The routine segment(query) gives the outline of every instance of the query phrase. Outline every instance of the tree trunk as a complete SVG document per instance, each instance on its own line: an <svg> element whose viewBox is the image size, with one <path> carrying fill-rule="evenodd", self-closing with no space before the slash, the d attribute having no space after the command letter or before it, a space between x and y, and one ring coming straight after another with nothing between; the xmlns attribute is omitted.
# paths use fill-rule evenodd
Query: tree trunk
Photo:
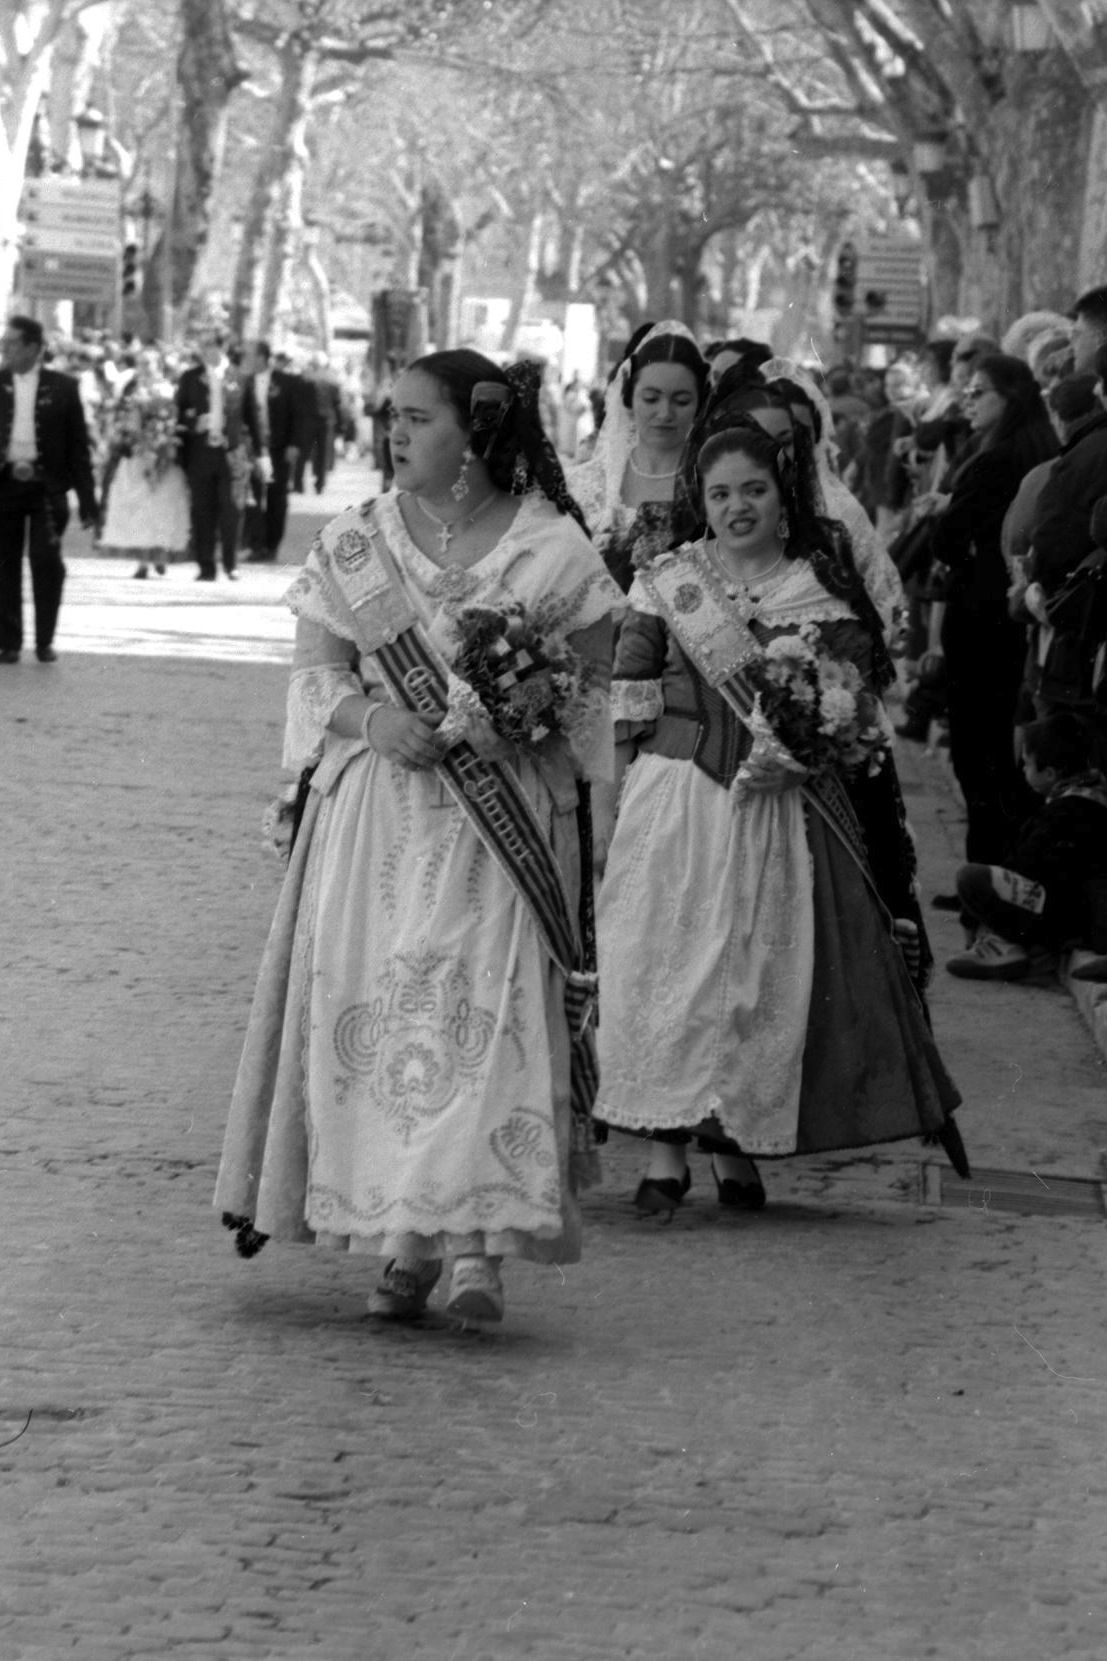
<svg viewBox="0 0 1107 1661"><path fill-rule="evenodd" d="M257 331L262 337L269 333L278 314L303 230L303 188L308 156L306 138L311 112L311 97L318 69L318 58L293 37L282 51L282 85L270 143L270 156L263 165L270 177L269 241L257 314Z"/></svg>
<svg viewBox="0 0 1107 1661"><path fill-rule="evenodd" d="M182 42L178 60L178 80L183 94L175 140L174 182L170 213L148 264L143 297L148 315L165 319L190 295L193 277L210 233L211 203L222 157L229 104L235 90L247 76L236 61L224 0L180 0Z"/></svg>
<svg viewBox="0 0 1107 1661"><path fill-rule="evenodd" d="M1072 303L1080 253L1088 163L1089 103L1085 90L1069 59L1059 49L1042 55L1012 54L1005 62L1006 97L998 110L987 142L993 181L1000 208L1001 223L995 245L994 262L998 269L996 316L1002 330L1025 311L1044 309L1067 311Z"/></svg>
<svg viewBox="0 0 1107 1661"><path fill-rule="evenodd" d="M0 312L6 313L11 303L18 244L19 208L26 170L28 152L40 100L48 84L49 68L49 48L22 57L11 56L8 72L3 77L3 96L0 100ZM1 44L8 51L9 41L5 37ZM14 34L10 44L14 49Z"/></svg>
<svg viewBox="0 0 1107 1661"><path fill-rule="evenodd" d="M645 289L644 304L645 315L659 322L672 317L675 311L683 306L684 299L677 303L674 296L674 239L672 225L667 215L659 215L650 234L638 250L643 272Z"/></svg>
<svg viewBox="0 0 1107 1661"><path fill-rule="evenodd" d="M519 327L533 309L537 299L543 228L543 218L540 212L532 216L527 243L527 252L524 268L517 281L508 317L504 327L501 345L503 351L513 355Z"/></svg>
<svg viewBox="0 0 1107 1661"><path fill-rule="evenodd" d="M1097 101L1088 117L1089 134L1086 152L1088 161L1080 250L1074 287L1078 293L1101 284L1107 265L1107 104Z"/></svg>

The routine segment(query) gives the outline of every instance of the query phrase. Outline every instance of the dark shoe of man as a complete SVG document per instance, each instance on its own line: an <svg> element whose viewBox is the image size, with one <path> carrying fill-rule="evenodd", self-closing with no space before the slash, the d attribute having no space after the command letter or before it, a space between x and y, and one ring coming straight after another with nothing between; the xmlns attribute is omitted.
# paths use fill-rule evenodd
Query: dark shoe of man
<svg viewBox="0 0 1107 1661"><path fill-rule="evenodd" d="M929 738L930 720L924 721L909 719L894 727L895 734L900 737L911 741L925 744Z"/></svg>
<svg viewBox="0 0 1107 1661"><path fill-rule="evenodd" d="M36 649L36 656L39 662L44 664L48 664L56 662L58 658L58 654L52 646L44 646Z"/></svg>
<svg viewBox="0 0 1107 1661"><path fill-rule="evenodd" d="M5 649L0 652L0 664L17 664L20 660L20 651L16 649Z"/></svg>
<svg viewBox="0 0 1107 1661"><path fill-rule="evenodd" d="M275 552L271 552L255 551L246 556L246 563L270 563L275 562L277 556Z"/></svg>
<svg viewBox="0 0 1107 1661"><path fill-rule="evenodd" d="M1100 954L1092 957L1081 963L1071 970L1070 976L1071 980L1103 984L1107 982L1107 955Z"/></svg>
<svg viewBox="0 0 1107 1661"><path fill-rule="evenodd" d="M216 582L216 572L201 571L197 575L195 580L199 581Z"/></svg>

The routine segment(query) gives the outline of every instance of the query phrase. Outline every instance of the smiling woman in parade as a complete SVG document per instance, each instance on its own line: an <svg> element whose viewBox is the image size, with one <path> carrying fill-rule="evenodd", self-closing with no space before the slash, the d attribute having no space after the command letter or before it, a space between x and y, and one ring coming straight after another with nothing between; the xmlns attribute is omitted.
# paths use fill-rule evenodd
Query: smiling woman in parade
<svg viewBox="0 0 1107 1661"><path fill-rule="evenodd" d="M635 334L607 389L603 424L592 458L569 471L569 482L610 572L625 592L632 582L634 550L644 536L655 547L666 546L685 444L706 392L708 367L688 329L677 321L646 325Z"/></svg>
<svg viewBox="0 0 1107 1661"><path fill-rule="evenodd" d="M288 599L299 620L285 744L286 766L315 769L255 1000L228 1129L217 1200L247 1253L265 1236L311 1240L387 1259L369 1307L377 1317L419 1316L448 1258L454 1258L446 1311L463 1320L499 1320L504 1306L498 1264L504 1254L565 1263L580 1256L579 1189L591 1170L588 1123L595 1072L582 1010L589 1000L576 912L582 882L577 782L611 770L607 696L612 614L622 600L578 523L555 456L540 430L534 366L503 371L473 351L436 353L415 362L396 383L391 441L396 490L334 520L317 541Z"/></svg>
<svg viewBox="0 0 1107 1661"><path fill-rule="evenodd" d="M819 518L777 441L723 402L690 441L689 498L703 503L705 533L637 573L618 646L613 691L619 761L628 766L599 904L601 1115L610 1125L651 1135L653 1152L635 1201L642 1213L671 1216L690 1184L686 1146L696 1134L712 1157L720 1204L758 1210L766 1197L752 1157L845 1149L918 1134L938 1137L964 1162L950 1114L959 1100L930 1035L921 993L930 964L915 888L913 855L877 703L892 671L878 618L834 525Z"/></svg>

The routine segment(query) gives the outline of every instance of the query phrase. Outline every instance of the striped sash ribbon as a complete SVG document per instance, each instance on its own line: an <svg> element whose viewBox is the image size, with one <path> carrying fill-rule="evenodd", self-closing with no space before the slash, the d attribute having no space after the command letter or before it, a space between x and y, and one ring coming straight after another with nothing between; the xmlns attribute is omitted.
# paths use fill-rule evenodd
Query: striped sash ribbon
<svg viewBox="0 0 1107 1661"><path fill-rule="evenodd" d="M742 677L742 668L762 651L760 643L748 624L737 617L726 596L717 573L698 546L654 564L639 577L681 647L706 682L715 689L744 723L754 709L754 696ZM856 813L843 783L834 774L816 779L807 778L800 786L804 799L820 816L852 857L883 914L889 915L875 884Z"/></svg>
<svg viewBox="0 0 1107 1661"><path fill-rule="evenodd" d="M529 908L549 954L566 978L565 1005L571 1040L571 1090L574 1113L589 1115L596 1096L599 1074L592 1026L596 1016L597 976L581 968L579 946L568 897L549 841L517 778L509 767L483 759L465 740L453 745L436 763L445 783L498 865ZM443 667L416 624L375 645L374 653L398 702L410 711L423 714L445 714L448 690Z"/></svg>

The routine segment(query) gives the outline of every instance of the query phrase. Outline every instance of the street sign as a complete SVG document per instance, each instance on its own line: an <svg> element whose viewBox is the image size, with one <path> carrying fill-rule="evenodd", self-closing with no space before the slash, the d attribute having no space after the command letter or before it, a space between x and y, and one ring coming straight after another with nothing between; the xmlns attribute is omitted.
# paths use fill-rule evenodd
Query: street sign
<svg viewBox="0 0 1107 1661"><path fill-rule="evenodd" d="M116 258L120 249L120 239L118 231L111 235L102 232L68 228L63 229L43 228L37 225L28 225L21 240L23 252L36 251L45 253Z"/></svg>
<svg viewBox="0 0 1107 1661"><path fill-rule="evenodd" d="M19 287L28 299L47 301L54 300L93 301L112 304L117 299L119 268L117 256L95 256L30 250L21 255Z"/></svg>
<svg viewBox="0 0 1107 1661"><path fill-rule="evenodd" d="M925 277L920 243L902 236L873 234L862 244L856 284L857 312L864 321L865 342L893 344L909 344L917 342L921 335L925 313Z"/></svg>
<svg viewBox="0 0 1107 1661"><path fill-rule="evenodd" d="M119 180L79 179L51 175L26 180L20 202L22 228L19 287L29 300L46 301L69 300L115 304L118 297L121 244L121 190Z"/></svg>

